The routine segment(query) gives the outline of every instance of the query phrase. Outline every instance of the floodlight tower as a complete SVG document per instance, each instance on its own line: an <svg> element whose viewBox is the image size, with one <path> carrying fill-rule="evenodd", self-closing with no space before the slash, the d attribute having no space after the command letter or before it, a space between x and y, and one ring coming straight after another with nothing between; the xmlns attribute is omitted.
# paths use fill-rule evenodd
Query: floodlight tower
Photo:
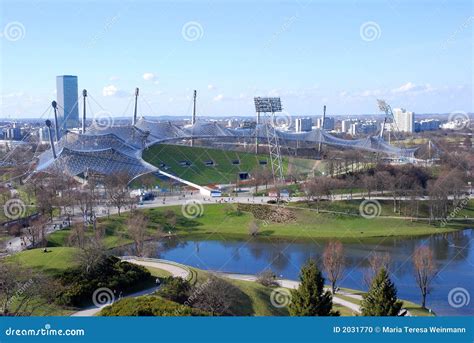
<svg viewBox="0 0 474 343"><path fill-rule="evenodd" d="M394 118L392 110L390 105L383 100L379 99L377 99L379 110L385 113L384 121L381 128L379 136L381 138L383 138L383 135L387 121L388 118L392 123L394 122ZM389 137L389 143L390 141L390 135Z"/></svg>
<svg viewBox="0 0 474 343"><path fill-rule="evenodd" d="M325 118L326 114L326 105L324 105L323 109L323 113L321 125L320 132L324 131ZM318 147L318 154L320 157L321 151L322 143L320 137L320 141Z"/></svg>
<svg viewBox="0 0 474 343"><path fill-rule="evenodd" d="M52 101L52 105L54 112L55 128L55 132L56 142L58 142L60 137L58 121L57 114L57 103L56 101Z"/></svg>
<svg viewBox="0 0 474 343"><path fill-rule="evenodd" d="M139 93L139 89L138 86L135 90L135 99L134 110L134 114L132 124L135 125L137 121L137 106Z"/></svg>
<svg viewBox="0 0 474 343"><path fill-rule="evenodd" d="M275 128L276 123L275 118L275 113L283 111L282 110L280 98L266 98L256 97L254 100L256 111L258 114L258 119L260 119L260 113L264 113L266 118L265 125L271 165L275 185L276 184L284 181L283 176L283 172L280 148L277 132ZM256 131L256 136L259 134ZM269 118L267 114L271 115Z"/></svg>
<svg viewBox="0 0 474 343"><path fill-rule="evenodd" d="M50 143L53 155L53 157L55 160L57 156L56 154L53 137L51 127L52 124L50 120L49 119L45 121L45 123L48 129Z"/></svg>
<svg viewBox="0 0 474 343"><path fill-rule="evenodd" d="M86 130L86 105L87 91L85 88L83 91L83 108L82 125L82 134L84 134Z"/></svg>
<svg viewBox="0 0 474 343"><path fill-rule="evenodd" d="M191 125L194 126L196 122L196 106L197 92L198 91L194 90L193 95L193 110L192 114ZM192 148L194 144L194 140L192 137L191 139L191 146ZM193 127L193 131L194 133L194 129Z"/></svg>

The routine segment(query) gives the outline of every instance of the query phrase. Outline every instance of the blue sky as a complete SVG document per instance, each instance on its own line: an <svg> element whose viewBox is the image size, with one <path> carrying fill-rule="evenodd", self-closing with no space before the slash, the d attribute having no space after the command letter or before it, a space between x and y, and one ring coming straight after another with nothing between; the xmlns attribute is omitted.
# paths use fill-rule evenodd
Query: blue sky
<svg viewBox="0 0 474 343"><path fill-rule="evenodd" d="M192 89L198 89L198 113L208 115L248 115L253 113L253 96L280 95L284 107L291 115L318 115L325 103L329 114L377 113L376 98L385 98L395 107L403 107L418 113L472 111L473 53L472 49L474 20L472 1L305 1L23 1L3 0L0 18L1 44L1 117L38 117L55 97L55 76L62 74L79 75L79 89L87 88L90 94L101 106L118 116L123 115L135 87L140 87L142 96L140 112L144 115L182 115L190 113ZM17 37L10 31L15 24L21 33ZM92 111L100 110L92 103Z"/></svg>

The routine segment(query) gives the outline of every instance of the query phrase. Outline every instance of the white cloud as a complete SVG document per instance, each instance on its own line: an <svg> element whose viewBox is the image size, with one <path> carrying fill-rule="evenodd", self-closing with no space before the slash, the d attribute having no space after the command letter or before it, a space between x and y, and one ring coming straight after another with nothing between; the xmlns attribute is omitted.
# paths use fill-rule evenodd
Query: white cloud
<svg viewBox="0 0 474 343"><path fill-rule="evenodd" d="M116 86L114 85L108 85L110 86L105 86L102 91L103 96L114 96L117 92L118 90Z"/></svg>
<svg viewBox="0 0 474 343"><path fill-rule="evenodd" d="M156 75L153 73L147 72L143 74L143 79L147 81L155 81L156 79Z"/></svg>
<svg viewBox="0 0 474 343"><path fill-rule="evenodd" d="M421 85L417 85L411 82L408 82L395 89L392 89L392 93L413 93L417 92L419 93L426 92L430 92L436 90L429 84Z"/></svg>
<svg viewBox="0 0 474 343"><path fill-rule="evenodd" d="M213 101L217 101L215 102L223 100L224 97L223 94L220 94L216 96L213 98Z"/></svg>
<svg viewBox="0 0 474 343"><path fill-rule="evenodd" d="M214 90L217 88L212 84L210 84L207 86L208 90Z"/></svg>
<svg viewBox="0 0 474 343"><path fill-rule="evenodd" d="M112 75L114 76L110 76L109 80L112 81L118 81L120 78L118 76Z"/></svg>
<svg viewBox="0 0 474 343"><path fill-rule="evenodd" d="M130 94L127 92L119 89L114 85L108 85L103 88L102 93L104 97L110 96L121 97L126 97Z"/></svg>

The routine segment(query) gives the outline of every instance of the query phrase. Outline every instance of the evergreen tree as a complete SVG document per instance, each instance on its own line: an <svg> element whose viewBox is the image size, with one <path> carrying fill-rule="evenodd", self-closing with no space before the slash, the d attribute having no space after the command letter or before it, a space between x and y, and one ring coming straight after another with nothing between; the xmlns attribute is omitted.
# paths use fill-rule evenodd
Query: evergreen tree
<svg viewBox="0 0 474 343"><path fill-rule="evenodd" d="M399 313L403 303L397 299L397 291L395 286L390 279L388 273L385 268L381 268L377 275L373 280L369 292L364 295L361 304L361 314L364 316L397 316Z"/></svg>
<svg viewBox="0 0 474 343"><path fill-rule="evenodd" d="M297 289L291 291L291 302L288 309L291 316L328 316L339 315L339 311L332 311L332 296L330 291L324 291L324 279L321 272L314 261L310 260L302 268L300 274L300 279L301 283Z"/></svg>

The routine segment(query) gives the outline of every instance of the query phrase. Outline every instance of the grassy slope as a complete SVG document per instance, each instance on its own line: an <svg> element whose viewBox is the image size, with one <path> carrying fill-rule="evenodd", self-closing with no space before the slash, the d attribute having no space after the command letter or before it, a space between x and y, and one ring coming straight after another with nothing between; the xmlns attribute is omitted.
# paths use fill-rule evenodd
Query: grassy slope
<svg viewBox="0 0 474 343"><path fill-rule="evenodd" d="M274 223L266 224L261 222L259 236L263 237L296 238L304 239L313 238L328 238L332 237L343 238L362 238L386 236L400 236L421 235L453 231L453 228L440 229L423 222L412 222L407 220L382 218L367 219L359 217L319 213L305 209L294 209L298 219L294 222L281 224ZM178 222L175 233L182 236L193 235L207 236L212 235L216 239L223 235L230 236L248 236L248 227L253 218L252 214L244 212L240 216L227 214L226 209L233 205L212 204L204 206L203 215L191 221L186 221L184 226ZM146 210L150 214L162 212L162 208ZM178 215L181 210L179 206L171 207Z"/></svg>
<svg viewBox="0 0 474 343"><path fill-rule="evenodd" d="M251 153L214 149L210 148L160 144L152 147L144 151L143 158L148 162L159 167L160 163L165 163L171 169L165 170L192 182L203 185L211 183L235 183L239 172L250 172L258 166L260 160L265 160L269 163L268 155L263 154L256 155ZM314 161L297 158L293 158L283 157L283 163L284 171L288 170L289 166L292 170L296 169L302 172L308 171L314 163ZM191 161L192 165L188 167L184 167L180 166L179 162L184 160ZM206 166L204 162L210 160L214 161L214 166ZM240 165L235 165L231 164L233 160L240 160Z"/></svg>

